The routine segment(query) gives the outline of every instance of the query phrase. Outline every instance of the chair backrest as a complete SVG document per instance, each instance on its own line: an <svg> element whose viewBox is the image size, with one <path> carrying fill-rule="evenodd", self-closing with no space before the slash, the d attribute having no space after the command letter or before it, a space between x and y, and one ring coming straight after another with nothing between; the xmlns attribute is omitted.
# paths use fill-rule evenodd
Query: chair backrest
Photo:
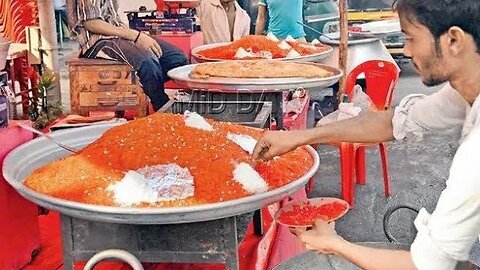
<svg viewBox="0 0 480 270"><path fill-rule="evenodd" d="M376 60L370 60L361 64L351 71L347 76L345 94L348 94L349 99L353 98L353 90L359 75L363 73L365 75L366 87L365 91L372 101L377 110L385 110L390 107L393 96L393 90L397 83L399 75L399 71L396 65L386 61Z"/></svg>

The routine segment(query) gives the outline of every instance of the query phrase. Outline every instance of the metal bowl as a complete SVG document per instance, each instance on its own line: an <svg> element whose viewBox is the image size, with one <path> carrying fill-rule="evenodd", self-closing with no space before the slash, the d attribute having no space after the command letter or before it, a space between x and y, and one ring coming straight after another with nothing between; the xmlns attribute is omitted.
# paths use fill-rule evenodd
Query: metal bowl
<svg viewBox="0 0 480 270"><path fill-rule="evenodd" d="M330 45L322 45L328 48L326 51L319 53L304 56L285 58L276 58L271 60L281 61L285 61L318 62L326 58L332 53L333 49ZM217 47L231 44L231 42L225 43L215 43L203 45L196 47L191 50L192 57L199 63L208 62L216 62L229 61L224 59L218 59L208 58L203 56L199 54L200 51Z"/></svg>
<svg viewBox="0 0 480 270"><path fill-rule="evenodd" d="M307 148L313 159L314 163L307 173L298 179L286 185L274 190L237 199L223 202L185 207L157 208L133 208L101 206L75 202L46 195L35 191L22 184L26 178L36 169L70 154L44 138L37 138L22 145L10 152L4 160L3 169L3 174L7 182L19 192L22 196L31 201L46 208L54 210L69 216L96 221L136 224L167 224L197 222L218 219L237 215L256 210L289 196L304 186L315 173L319 165L319 157L315 150L308 145ZM98 139L104 132L119 124L106 124L59 131L52 133L52 137L61 142L79 149Z"/></svg>

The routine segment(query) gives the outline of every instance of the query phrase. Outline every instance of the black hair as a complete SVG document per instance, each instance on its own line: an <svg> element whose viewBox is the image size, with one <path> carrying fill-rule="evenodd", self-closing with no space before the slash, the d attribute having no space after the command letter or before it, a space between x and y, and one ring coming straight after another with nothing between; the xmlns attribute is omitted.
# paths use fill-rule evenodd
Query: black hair
<svg viewBox="0 0 480 270"><path fill-rule="evenodd" d="M477 51L480 51L480 0L396 0L393 4L393 9L407 18L411 22L417 22L429 29L436 41L453 26L456 26L472 36L477 46Z"/></svg>

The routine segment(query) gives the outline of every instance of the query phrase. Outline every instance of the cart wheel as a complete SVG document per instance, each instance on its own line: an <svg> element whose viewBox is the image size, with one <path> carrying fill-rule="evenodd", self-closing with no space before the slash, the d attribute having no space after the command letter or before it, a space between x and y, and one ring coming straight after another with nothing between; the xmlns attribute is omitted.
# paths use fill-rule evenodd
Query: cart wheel
<svg viewBox="0 0 480 270"><path fill-rule="evenodd" d="M418 215L419 210L412 206L408 205L397 205L387 210L383 218L383 230L386 237L391 243L401 243L390 233L389 228L389 223L391 215L398 210L403 209L407 209L417 213Z"/></svg>
<svg viewBox="0 0 480 270"><path fill-rule="evenodd" d="M122 261L128 263L133 269L134 270L144 270L139 260L134 256L130 253L123 250L111 249L110 250L106 250L98 253L93 256L87 263L83 269L84 270L93 270L96 265L100 262L105 259L113 259Z"/></svg>

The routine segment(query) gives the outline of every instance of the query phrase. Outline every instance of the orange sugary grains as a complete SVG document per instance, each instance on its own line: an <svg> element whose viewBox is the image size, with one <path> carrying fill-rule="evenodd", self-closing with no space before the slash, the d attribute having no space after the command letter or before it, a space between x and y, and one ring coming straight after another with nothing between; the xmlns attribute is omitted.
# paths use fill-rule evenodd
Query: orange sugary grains
<svg viewBox="0 0 480 270"><path fill-rule="evenodd" d="M240 47L246 50L250 50L255 53L258 53L262 51L267 51L271 53L273 58L285 58L290 50L284 50L277 46L280 42L273 41L261 35L250 35L229 44L199 51L198 54L206 58L213 59L219 59L234 60L236 52ZM323 52L326 48L320 44L321 45L313 45L302 42L288 42L290 46L303 56Z"/></svg>
<svg viewBox="0 0 480 270"><path fill-rule="evenodd" d="M185 126L182 115L166 114L154 114L147 117L135 120L107 131L96 141L88 146L75 156L51 163L35 171L25 182L28 187L43 193L57 197L92 204L113 205L112 194L106 191L108 185L121 179L126 171L159 164L177 163L180 167L187 167L194 178L195 194L193 198L157 203L158 207L181 206L218 202L235 199L249 195L238 183L232 180L235 163L250 162L250 156L238 146L226 138L228 132L246 134L258 139L263 131L238 125L208 120L216 131L210 132ZM304 175L313 164L313 159L304 148L300 148L273 161L258 164L255 168L268 183L270 189L278 188Z"/></svg>

